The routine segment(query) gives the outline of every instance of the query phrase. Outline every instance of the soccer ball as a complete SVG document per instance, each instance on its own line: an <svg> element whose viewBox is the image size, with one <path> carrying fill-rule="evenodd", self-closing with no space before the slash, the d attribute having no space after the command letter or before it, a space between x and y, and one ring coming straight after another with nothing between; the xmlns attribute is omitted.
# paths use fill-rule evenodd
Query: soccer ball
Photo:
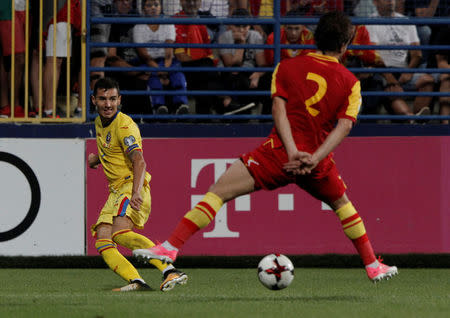
<svg viewBox="0 0 450 318"><path fill-rule="evenodd" d="M266 256L259 262L258 267L258 276L259 280L263 285L269 289L274 290L278 290L283 289L289 286L292 282L294 278L294 267L292 263L289 258L284 255L280 254L271 254Z"/></svg>

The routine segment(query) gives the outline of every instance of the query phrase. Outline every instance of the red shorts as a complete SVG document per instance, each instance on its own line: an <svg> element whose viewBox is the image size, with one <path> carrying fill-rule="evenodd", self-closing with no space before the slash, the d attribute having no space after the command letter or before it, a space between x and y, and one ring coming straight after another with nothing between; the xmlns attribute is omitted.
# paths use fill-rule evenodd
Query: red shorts
<svg viewBox="0 0 450 318"><path fill-rule="evenodd" d="M274 147L270 140L249 153L241 155L240 158L243 162L255 180L255 190L263 189L272 190L293 183L297 184L301 188L319 200L329 203L333 202L342 197L346 191L346 187L333 160L329 157L323 159L310 175L300 176L295 176L286 172L283 168L283 164L288 161L287 155L284 146Z"/></svg>
<svg viewBox="0 0 450 318"><path fill-rule="evenodd" d="M25 53L25 11L15 11L15 44L14 53ZM12 20L4 20L0 22L0 38L3 56L11 56L11 42L12 38L11 36Z"/></svg>

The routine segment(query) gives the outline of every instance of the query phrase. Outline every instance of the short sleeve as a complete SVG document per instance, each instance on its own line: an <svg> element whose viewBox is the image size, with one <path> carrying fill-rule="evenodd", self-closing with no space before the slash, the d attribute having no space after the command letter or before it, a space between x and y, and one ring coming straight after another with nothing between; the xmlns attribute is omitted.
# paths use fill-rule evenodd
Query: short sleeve
<svg viewBox="0 0 450 318"><path fill-rule="evenodd" d="M233 44L234 42L231 35L232 34L231 31L226 31L219 36L218 43L221 44ZM226 54L233 54L233 49L231 48L222 48L218 50L221 55Z"/></svg>
<svg viewBox="0 0 450 318"><path fill-rule="evenodd" d="M175 25L167 25L166 28L166 40L175 41L176 37Z"/></svg>
<svg viewBox="0 0 450 318"><path fill-rule="evenodd" d="M288 99L287 88L285 69L285 63L281 62L276 66L272 76L271 90L271 94L272 98L277 97L281 97L287 100Z"/></svg>
<svg viewBox="0 0 450 318"><path fill-rule="evenodd" d="M129 122L129 123L122 125L118 128L118 134L121 146L124 150L126 154L128 154L135 150L142 151L142 144L140 132L137 126L134 122Z"/></svg>
<svg viewBox="0 0 450 318"><path fill-rule="evenodd" d="M355 122L360 109L362 103L360 82L358 80L352 85L350 90L350 94L348 95L347 100L342 109L339 113L338 116L340 118L347 118Z"/></svg>
<svg viewBox="0 0 450 318"><path fill-rule="evenodd" d="M143 43L147 42L145 38L145 29L144 31L142 27L148 27L145 25L135 25L133 29L133 42L136 43Z"/></svg>

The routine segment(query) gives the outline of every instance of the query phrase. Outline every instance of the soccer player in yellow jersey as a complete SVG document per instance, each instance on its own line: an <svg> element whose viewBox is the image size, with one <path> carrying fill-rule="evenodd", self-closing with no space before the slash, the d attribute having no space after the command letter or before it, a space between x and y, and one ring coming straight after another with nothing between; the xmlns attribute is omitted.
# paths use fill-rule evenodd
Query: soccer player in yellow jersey
<svg viewBox="0 0 450 318"><path fill-rule="evenodd" d="M89 166L95 169L100 163L108 180L110 193L107 201L101 211L97 221L91 228L93 234L97 239L95 244L97 249L109 267L130 284L120 288L113 289L113 291L129 291L150 289L136 269L117 249L117 244L132 250L153 247L154 243L146 237L133 231L134 228L143 229L151 210L150 180L151 176L146 170L146 163L143 156L141 138L139 128L130 117L119 111L121 100L118 83L111 79L105 78L96 82L94 89L94 94L91 99L99 115L95 120L96 136L98 154L90 153L88 157ZM160 287L162 291L169 291L178 284L186 283L188 276L171 265L153 260L149 262L163 272L163 281Z"/></svg>

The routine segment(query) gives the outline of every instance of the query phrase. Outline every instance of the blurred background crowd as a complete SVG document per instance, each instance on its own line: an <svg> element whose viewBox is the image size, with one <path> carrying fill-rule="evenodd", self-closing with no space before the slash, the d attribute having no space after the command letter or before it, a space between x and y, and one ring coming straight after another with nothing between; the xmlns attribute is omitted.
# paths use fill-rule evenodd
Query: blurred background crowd
<svg viewBox="0 0 450 318"><path fill-rule="evenodd" d="M271 114L270 94L252 94L252 91L270 91L271 73L257 68L275 66L275 49L244 47L250 45L274 45L274 24L254 24L248 19L274 17L275 0L90 0L88 17L113 17L116 21L128 17L165 18L196 18L199 24L157 23L149 19L148 24L132 23L90 24L89 40L94 43L109 43L108 47L94 46L89 51L89 66L100 68L106 67L105 71L89 72L88 90L101 77L110 76L118 81L122 90L136 90L144 93L122 96L122 110L127 113L148 115L185 114ZM353 17L370 18L408 19L412 23L355 24L352 45L400 45L399 49L349 49L340 62L350 68L364 68L364 72L354 72L361 82L362 92L383 92L378 95L363 96L362 114L424 115L433 114L450 115L450 96L426 94L434 92L450 93L449 49L426 48L426 46L450 46L450 0L280 0L280 16L288 18L318 17L327 11L340 10ZM40 1L32 0L5 0L0 3L0 88L0 118L56 118L61 117L76 118L82 115L81 77L82 5L84 0L44 0ZM303 48L281 48L280 60L314 52L314 24L304 23L283 24L280 30L280 45L307 45ZM219 92L249 92L236 95L228 94L198 95L189 93L196 90ZM204 71L179 71L183 67L208 68ZM415 24L415 18L429 18L430 24ZM239 19L237 24L219 23L225 18ZM218 23L202 24L202 18L217 19ZM141 71L132 67L153 67L155 71ZM205 44L205 47L186 47L181 44ZM109 71L109 67L127 68L126 71ZM433 23L433 18L444 18L443 23ZM208 44L223 44L228 46L208 47ZM402 95L403 92L417 92L417 95ZM164 94L170 91L178 91L178 94ZM226 67L233 67L233 71L225 71ZM433 72L428 69L445 70L440 72ZM137 46L126 46L131 43L143 45ZM448 119L438 123L449 124ZM71 107L64 107L68 100ZM86 111L93 112L88 105ZM166 68L179 68L172 71ZM387 71L375 71L383 68Z"/></svg>

